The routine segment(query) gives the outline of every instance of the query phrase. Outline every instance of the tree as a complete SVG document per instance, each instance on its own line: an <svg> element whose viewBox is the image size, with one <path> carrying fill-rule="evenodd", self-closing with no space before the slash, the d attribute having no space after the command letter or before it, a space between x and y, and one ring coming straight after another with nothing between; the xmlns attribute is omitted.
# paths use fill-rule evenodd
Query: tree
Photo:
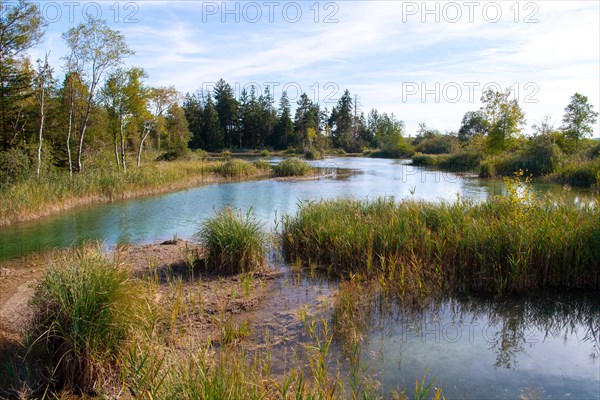
<svg viewBox="0 0 600 400"><path fill-rule="evenodd" d="M183 108L176 103L173 103L169 108L165 116L165 125L167 134L166 139L166 148L167 154L169 159L179 158L185 155L188 151L188 143L191 137L191 135Z"/></svg>
<svg viewBox="0 0 600 400"><path fill-rule="evenodd" d="M231 147L235 140L234 136L237 123L237 116L238 102L235 97L232 87L221 78L216 84L214 90L214 98L215 106L224 136L224 145L227 147Z"/></svg>
<svg viewBox="0 0 600 400"><path fill-rule="evenodd" d="M127 47L124 37L117 31L110 29L104 20L86 16L86 22L68 30L63 36L70 50L70 54L66 57L67 63L67 72L77 71L82 77L88 88L88 97L86 101L86 108L79 134L79 141L77 159L78 172L81 172L83 167L81 162L85 134L93 104L94 95L104 73L108 70L122 63L123 58L134 53Z"/></svg>
<svg viewBox="0 0 600 400"><path fill-rule="evenodd" d="M142 114L146 109L148 90L144 87L142 79L146 78L147 74L142 68L135 67L126 70L119 68L114 71L109 75L101 92L103 102L107 111L110 122L110 129L113 135L113 140L115 159L117 166L123 168L123 170L127 170L126 155L126 134L128 126L131 121L135 120L134 116Z"/></svg>
<svg viewBox="0 0 600 400"><path fill-rule="evenodd" d="M213 103L212 97L209 92L203 114L203 135L205 143L207 149L213 151L223 148L224 142L224 137L219 118L218 113Z"/></svg>
<svg viewBox="0 0 600 400"><path fill-rule="evenodd" d="M576 92L571 98L571 101L564 110L563 123L562 130L565 136L572 141L575 145L576 148L580 140L592 134L594 129L592 125L597 122L598 113L593 110L593 105L589 103L587 97Z"/></svg>
<svg viewBox="0 0 600 400"><path fill-rule="evenodd" d="M458 133L458 137L461 142L466 142L472 138L478 135L483 136L487 134L489 127L488 121L486 119L483 111L479 110L477 111L468 111L464 116L462 120L460 128Z"/></svg>
<svg viewBox="0 0 600 400"><path fill-rule="evenodd" d="M353 140L352 132L353 126L353 100L348 90L347 89L338 101L337 105L333 108L329 123L332 128L332 134L334 146L343 148L347 150L351 148Z"/></svg>
<svg viewBox="0 0 600 400"><path fill-rule="evenodd" d="M46 53L44 61L38 60L38 67L36 77L37 89L40 111L40 119L38 135L37 167L36 174L37 178L40 178L41 160L43 139L44 125L46 115L45 114L45 106L48 87L52 85L52 70L49 65L48 60L49 53Z"/></svg>
<svg viewBox="0 0 600 400"><path fill-rule="evenodd" d="M488 144L488 149L493 152L504 150L507 148L510 140L521 128L525 123L524 114L516 99L510 99L511 92L508 88L505 92L500 92L489 89L482 95L481 101L485 104L481 109L489 126L487 138Z"/></svg>
<svg viewBox="0 0 600 400"><path fill-rule="evenodd" d="M314 129L316 135L320 132L320 110L319 105L311 101L307 95L303 93L298 101L294 121L294 136L293 144L298 145L305 146L310 144L309 137L309 129Z"/></svg>
<svg viewBox="0 0 600 400"><path fill-rule="evenodd" d="M191 135L189 146L193 149L198 149L205 148L202 129L203 129L203 120L204 106L202 101L203 95L201 91L194 94L186 94L183 104L184 113L186 118Z"/></svg>
<svg viewBox="0 0 600 400"><path fill-rule="evenodd" d="M287 92L284 91L280 100L277 121L270 139L268 143L276 149L286 149L289 145L291 136L293 135L293 122L291 118L291 109L290 102L287 96Z"/></svg>
<svg viewBox="0 0 600 400"><path fill-rule="evenodd" d="M33 75L33 71L27 67L25 52L36 44L43 35L42 24L38 7L34 4L24 0L20 0L9 4L0 3L0 150L7 149L14 140L23 124L22 117L23 101L31 97L33 93L31 86Z"/></svg>
<svg viewBox="0 0 600 400"><path fill-rule="evenodd" d="M151 131L155 128L158 121L169 108L170 106L178 101L179 94L175 88L173 86L169 87L152 88L149 95L152 111L150 112L144 112L144 115L140 118L143 122L142 132L137 155L137 167L141 167L141 159L144 143Z"/></svg>

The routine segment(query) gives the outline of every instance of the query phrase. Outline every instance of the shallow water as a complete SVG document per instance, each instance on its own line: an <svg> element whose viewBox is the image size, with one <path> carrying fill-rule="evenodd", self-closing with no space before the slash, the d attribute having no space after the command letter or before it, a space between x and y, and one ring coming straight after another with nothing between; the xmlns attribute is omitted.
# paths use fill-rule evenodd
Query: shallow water
<svg viewBox="0 0 600 400"><path fill-rule="evenodd" d="M200 223L216 211L228 205L245 210L251 208L257 217L270 229L275 228L277 219L284 213L294 212L301 201L316 200L335 197L374 198L381 196L393 196L398 199L411 198L436 201L443 200L453 201L459 195L465 198L481 200L491 195L502 194L505 189L501 180L483 180L463 175L410 166L405 161L364 158L330 158L312 163L325 169L326 176L315 175L314 179L285 181L270 179L255 181L212 184L164 195L80 208L36 221L4 227L0 230L0 261L57 247L65 247L87 240L100 240L111 246L118 242L145 243L174 238L190 239L198 229ZM561 186L549 184L536 184L535 189L542 191L561 191Z"/></svg>
<svg viewBox="0 0 600 400"><path fill-rule="evenodd" d="M400 312L381 316L373 326L366 349L378 378L385 388L413 388L416 379L421 379L425 370L429 377L435 379L435 386L442 386L445 398L514 399L522 395L537 393L539 398L599 399L600 394L600 299L595 294L551 292L541 293L499 300L480 298L449 299L431 306L421 312L404 315Z"/></svg>

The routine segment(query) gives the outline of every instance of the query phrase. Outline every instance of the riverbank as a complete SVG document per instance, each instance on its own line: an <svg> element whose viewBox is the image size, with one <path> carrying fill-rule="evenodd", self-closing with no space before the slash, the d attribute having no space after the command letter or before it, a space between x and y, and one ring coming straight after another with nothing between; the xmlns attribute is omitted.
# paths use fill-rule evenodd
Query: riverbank
<svg viewBox="0 0 600 400"><path fill-rule="evenodd" d="M67 172L57 172L40 180L30 179L0 189L0 226L6 226L16 223L34 220L85 205L110 202L172 192L205 184L267 178L271 176L270 169L248 163L248 167L240 174L232 174L227 168L227 161L189 160L191 161L155 162L138 169L133 168L125 172L120 172L113 169L100 168L70 177Z"/></svg>

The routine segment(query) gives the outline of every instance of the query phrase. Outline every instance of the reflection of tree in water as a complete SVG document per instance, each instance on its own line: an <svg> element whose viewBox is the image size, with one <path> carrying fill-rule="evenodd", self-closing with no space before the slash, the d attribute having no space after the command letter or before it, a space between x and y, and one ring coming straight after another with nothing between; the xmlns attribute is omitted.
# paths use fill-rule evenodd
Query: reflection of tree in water
<svg viewBox="0 0 600 400"><path fill-rule="evenodd" d="M371 310L373 326L380 328L387 325L388 329L382 329L388 334L398 333L389 330L389 325L399 322L402 329L408 329L411 335L418 335L423 327L447 320L452 324L466 329L474 321L487 321L487 326L477 326L483 330L484 339L489 343L489 347L496 355L495 367L499 368L514 369L518 367L517 356L525 352L528 345L544 342L548 338L563 338L564 341L575 340L592 344L594 349L590 356L593 363L600 358L600 300L596 294L570 291L551 290L545 292L497 299L488 297L473 296L434 300L424 307L413 308L389 303L384 308L379 301L378 306ZM391 319L392 324L385 323Z"/></svg>
<svg viewBox="0 0 600 400"><path fill-rule="evenodd" d="M516 356L525 351L526 345L545 341L548 337L557 338L562 337L565 342L569 339L593 343L597 348L600 342L599 330L600 324L600 302L594 294L587 296L581 293L560 291L548 291L544 293L518 296L498 300L472 297L455 301L459 303L460 314L470 314L476 318L487 317L489 326L494 326L497 330L494 335L486 337L490 344L490 350L494 351L496 355L495 366L510 369L517 368ZM585 335L581 338L576 335L583 330Z"/></svg>

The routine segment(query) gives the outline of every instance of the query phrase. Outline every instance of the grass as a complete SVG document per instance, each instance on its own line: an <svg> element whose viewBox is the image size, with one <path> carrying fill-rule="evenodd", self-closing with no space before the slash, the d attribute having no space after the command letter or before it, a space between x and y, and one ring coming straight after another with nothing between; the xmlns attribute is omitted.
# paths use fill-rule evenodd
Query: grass
<svg viewBox="0 0 600 400"><path fill-rule="evenodd" d="M235 212L230 208L226 208L215 216L207 220L197 235L205 246L208 252L206 264L209 269L222 274L232 274L252 272L260 270L265 266L267 240L266 235L262 230L259 222L255 219L250 210L244 215L241 211Z"/></svg>
<svg viewBox="0 0 600 400"><path fill-rule="evenodd" d="M43 359L49 375L44 378L49 385L84 393L93 393L112 377L119 368L121 351L130 344L136 332L150 325L152 319L149 311L147 286L130 278L128 272L116 261L106 258L98 248L83 248L74 255L68 256L48 269L36 290L32 302L34 315L32 336L34 340L28 356Z"/></svg>
<svg viewBox="0 0 600 400"><path fill-rule="evenodd" d="M405 280L408 274L417 286L439 281L459 291L510 292L549 287L560 287L600 289L600 272L597 267L600 256L600 212L597 206L591 205L575 207L557 199L534 200L527 195L525 185L513 184L508 197L499 197L480 203L463 200L452 203L434 203L418 201L395 201L390 198L367 201L340 199L303 204L296 214L284 218L281 236L284 255L288 261L301 260L305 263L316 263L342 276L359 273L369 277L385 273L389 282Z"/></svg>
<svg viewBox="0 0 600 400"><path fill-rule="evenodd" d="M251 163L245 160L237 159L230 159L216 168L216 171L223 176L229 178L237 177L238 178L252 176L257 174L257 168Z"/></svg>
<svg viewBox="0 0 600 400"><path fill-rule="evenodd" d="M145 163L140 169L132 167L125 172L115 170L112 164L102 165L90 165L83 174L75 174L72 178L66 171L51 171L38 180L32 178L15 184L0 186L0 225L7 225L11 223L32 219L56 213L85 204L115 201L132 197L172 191L207 182L212 182L233 177L242 178L268 175L270 171L256 168L250 164L240 160L220 161L185 160L181 161Z"/></svg>
<svg viewBox="0 0 600 400"><path fill-rule="evenodd" d="M468 151L461 151L450 154L427 154L417 153L412 158L412 165L418 166L437 167L453 171L466 171L475 170L480 164L482 160L482 156L476 152Z"/></svg>
<svg viewBox="0 0 600 400"><path fill-rule="evenodd" d="M599 159L577 163L568 164L558 169L555 173L550 176L550 179L558 183L566 184L574 186L600 188L600 159Z"/></svg>
<svg viewBox="0 0 600 400"><path fill-rule="evenodd" d="M273 168L274 174L279 177L285 177L302 176L306 175L312 171L312 169L308 163L295 157L291 157L284 160L277 165Z"/></svg>

